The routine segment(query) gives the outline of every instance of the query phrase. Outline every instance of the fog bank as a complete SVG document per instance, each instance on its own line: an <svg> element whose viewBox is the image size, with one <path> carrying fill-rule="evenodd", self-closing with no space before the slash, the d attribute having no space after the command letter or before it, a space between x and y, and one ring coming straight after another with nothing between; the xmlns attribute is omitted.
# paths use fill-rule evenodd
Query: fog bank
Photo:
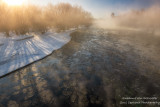
<svg viewBox="0 0 160 107"><path fill-rule="evenodd" d="M96 25L100 26L99 27L111 29L123 29L146 30L149 32L158 34L160 30L160 7L156 6L153 6L147 9L135 10L131 10L127 12L123 13L121 13L117 15L112 14L110 17L96 21Z"/></svg>

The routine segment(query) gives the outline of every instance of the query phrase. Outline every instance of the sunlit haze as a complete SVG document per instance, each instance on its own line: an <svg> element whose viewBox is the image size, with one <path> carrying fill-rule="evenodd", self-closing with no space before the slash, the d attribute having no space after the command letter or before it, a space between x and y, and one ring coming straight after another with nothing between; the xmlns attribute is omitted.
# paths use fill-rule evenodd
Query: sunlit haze
<svg viewBox="0 0 160 107"><path fill-rule="evenodd" d="M25 0L2 0L9 5L22 5L23 4Z"/></svg>

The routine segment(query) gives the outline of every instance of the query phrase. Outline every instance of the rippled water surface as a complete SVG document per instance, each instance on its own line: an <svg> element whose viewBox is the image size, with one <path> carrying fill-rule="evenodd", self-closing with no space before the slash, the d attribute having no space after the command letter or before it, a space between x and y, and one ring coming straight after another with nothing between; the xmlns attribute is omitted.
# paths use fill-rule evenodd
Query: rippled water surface
<svg viewBox="0 0 160 107"><path fill-rule="evenodd" d="M111 107L128 106L126 105L121 105L122 97L160 97L160 71L159 56L155 56L159 54L159 50L155 47L159 45L154 43L155 44L150 45L151 41L145 42L141 41L132 36L129 37L122 33L117 31L108 31L101 29L97 29L92 28L84 30L79 30L71 34L72 40L66 45L60 49L55 51L49 56L41 60L26 67L8 75L0 79L0 107L6 106L21 107L28 107L33 106L44 107L48 106L53 107L53 106L72 107L84 107L89 106L93 107L102 106ZM146 54L151 49L150 54ZM156 101L160 101L159 99Z"/></svg>

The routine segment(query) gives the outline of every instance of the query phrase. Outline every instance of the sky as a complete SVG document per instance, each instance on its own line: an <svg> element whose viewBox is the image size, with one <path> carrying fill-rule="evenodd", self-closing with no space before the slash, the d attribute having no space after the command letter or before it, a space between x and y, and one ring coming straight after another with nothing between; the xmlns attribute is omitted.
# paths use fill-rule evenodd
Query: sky
<svg viewBox="0 0 160 107"><path fill-rule="evenodd" d="M148 8L154 5L155 5L155 4L160 6L160 0L30 0L32 3L40 5L47 5L49 3L58 4L56 3L64 2L71 3L73 5L77 5L81 6L86 10L90 12L91 12L94 17L99 18L104 17L111 14L113 11L116 14L127 11L133 9L137 9Z"/></svg>

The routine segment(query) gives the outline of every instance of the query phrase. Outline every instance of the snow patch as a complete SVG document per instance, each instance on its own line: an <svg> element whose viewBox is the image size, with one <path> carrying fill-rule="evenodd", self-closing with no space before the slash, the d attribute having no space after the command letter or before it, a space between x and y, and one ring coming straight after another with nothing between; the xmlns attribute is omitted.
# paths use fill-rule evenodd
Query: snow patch
<svg viewBox="0 0 160 107"><path fill-rule="evenodd" d="M71 40L70 34L74 31L73 30L69 30L64 32L59 33L55 33L50 31L45 33L46 34L40 35L36 34L32 35L28 35L16 37L9 37L7 38L0 35L0 44L3 44L1 45L0 46L0 77L1 77L16 70L25 66L33 62L41 59L52 53L55 50L60 48Z"/></svg>
<svg viewBox="0 0 160 107"><path fill-rule="evenodd" d="M24 40L27 39L35 37L32 35L24 35L22 36L17 37L19 36L17 36L13 38L12 39L16 41Z"/></svg>

